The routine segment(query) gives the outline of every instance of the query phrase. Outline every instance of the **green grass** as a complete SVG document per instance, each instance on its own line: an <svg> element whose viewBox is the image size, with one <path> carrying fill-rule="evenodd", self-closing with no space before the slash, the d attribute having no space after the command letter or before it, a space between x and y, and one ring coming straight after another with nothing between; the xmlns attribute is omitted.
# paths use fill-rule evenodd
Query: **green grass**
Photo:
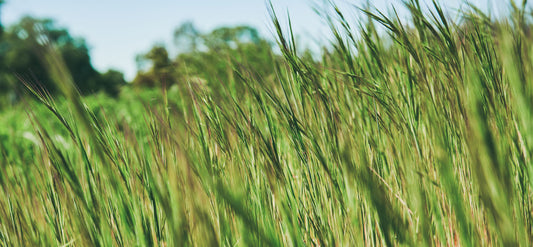
<svg viewBox="0 0 533 247"><path fill-rule="evenodd" d="M135 90L126 86L117 100L101 95L80 98L57 56L50 50L49 68L64 95L52 98L30 81L24 81L39 101L30 101L0 114L0 246L113 246L209 246L213 245L232 246L444 246L526 246L533 241L533 146L533 37L529 31L531 14L516 4L508 18L493 22L474 7L462 13L461 21L453 21L436 3L428 12L422 11L417 0L405 2L411 14L409 24L401 22L396 16L373 10L357 10L369 20L358 22L347 20L337 6L323 12L330 24L333 40L317 62L300 55L291 29L281 26L275 13L271 12L282 59L274 59L275 75L258 75L245 63L229 62L236 76L217 95L195 81L183 82L166 90ZM207 83L221 83L214 74Z"/></svg>

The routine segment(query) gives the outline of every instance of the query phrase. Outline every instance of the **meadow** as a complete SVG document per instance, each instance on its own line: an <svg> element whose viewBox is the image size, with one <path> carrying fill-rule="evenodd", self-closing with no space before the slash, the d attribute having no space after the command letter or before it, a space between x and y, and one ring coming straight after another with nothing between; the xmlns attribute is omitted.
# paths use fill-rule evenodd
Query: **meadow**
<svg viewBox="0 0 533 247"><path fill-rule="evenodd" d="M49 49L48 68L62 94L52 96L35 81L20 77L32 97L0 115L0 246L529 246L533 241L533 52L532 13L523 5L509 3L510 15L495 20L472 5L451 17L436 3L426 10L415 0L404 2L409 14L407 21L390 11L354 9L364 17L354 22L333 4L322 13L331 28L331 43L324 46L321 55L313 57L302 53L291 28L279 23L287 18L270 11L278 49L265 58L274 73L262 74L247 62L223 57L232 76L207 75L201 80L192 76L170 87L146 89L124 86L116 99L104 95L80 96L63 62Z"/></svg>

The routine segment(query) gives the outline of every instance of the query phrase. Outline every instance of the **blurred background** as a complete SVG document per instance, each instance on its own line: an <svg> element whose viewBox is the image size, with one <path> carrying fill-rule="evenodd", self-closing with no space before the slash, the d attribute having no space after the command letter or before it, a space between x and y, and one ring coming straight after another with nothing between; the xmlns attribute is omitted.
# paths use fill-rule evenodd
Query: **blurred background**
<svg viewBox="0 0 533 247"><path fill-rule="evenodd" d="M259 0L249 1L242 0L220 1L211 0L199 1L177 1L163 0L155 2L129 1L122 0L110 1L99 0L87 2L60 0L0 0L0 24L2 28L0 41L0 108L17 103L23 93L20 77L37 81L53 93L55 89L39 58L39 46L47 40L55 44L65 60L77 86L84 95L102 91L113 96L118 94L120 86L129 83L137 85L154 86L161 83L162 77L167 78L165 84L169 85L180 79L180 68L190 67L189 73L202 74L199 67L206 66L198 55L203 53L203 58L220 57L220 49L227 48L235 50L237 45L255 52L276 49L273 30L270 19L268 2ZM291 24L300 46L305 48L304 53L318 54L322 46L330 41L329 28L325 17L316 14L316 9L322 9L323 1L290 0L286 1L274 0L271 5L288 27L287 14L291 16ZM452 18L464 5L473 4L498 16L501 9L496 6L495 1L465 1L454 0L443 3ZM336 1L338 5L355 21L359 18L355 13L362 13L356 8L370 8L369 1ZM402 7L402 1L381 1L372 1L371 6L383 12L390 12L395 5L400 16L406 11ZM246 60L261 63L260 53L246 55L255 56ZM213 70L228 70L222 64ZM422 0L421 5L429 5L432 1Z"/></svg>

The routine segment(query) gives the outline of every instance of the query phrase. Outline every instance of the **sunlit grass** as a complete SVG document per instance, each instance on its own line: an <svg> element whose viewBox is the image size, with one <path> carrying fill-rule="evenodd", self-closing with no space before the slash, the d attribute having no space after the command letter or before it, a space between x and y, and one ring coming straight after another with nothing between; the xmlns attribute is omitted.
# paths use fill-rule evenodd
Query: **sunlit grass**
<svg viewBox="0 0 533 247"><path fill-rule="evenodd" d="M0 185L0 246L67 245L87 246L136 245L174 246L258 246L381 246L385 245L430 246L454 245L471 246L526 246L533 241L532 163L533 121L532 37L528 28L530 14L517 5L506 20L495 22L473 8L463 13L460 23L449 19L437 3L426 13L415 0L405 2L412 16L409 24L375 10L358 10L369 19L356 24L346 18L336 6L324 11L329 17L333 40L318 62L299 55L291 28L282 27L275 12L270 11L283 59L272 59L275 75L260 75L246 64L228 60L234 70L234 81L226 83L244 90L225 86L216 94L194 81L182 82L168 89L139 91L125 87L117 100L100 95L82 98L76 92L60 61L51 50L49 67L64 95L55 99L29 80L23 80L40 103L30 101L0 115ZM221 83L213 74L210 83ZM377 25L386 31L378 34Z"/></svg>

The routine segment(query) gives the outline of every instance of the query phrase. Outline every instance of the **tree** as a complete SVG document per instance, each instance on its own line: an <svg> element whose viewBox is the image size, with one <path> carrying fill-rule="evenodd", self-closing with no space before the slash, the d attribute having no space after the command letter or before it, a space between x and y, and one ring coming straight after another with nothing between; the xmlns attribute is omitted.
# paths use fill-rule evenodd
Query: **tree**
<svg viewBox="0 0 533 247"><path fill-rule="evenodd" d="M137 62L140 67L144 67L145 64L150 64L150 68L146 71L139 71L136 77L133 81L134 85L141 86L149 86L149 87L165 85L169 85L173 84L171 75L172 67L172 63L169 57L168 52L164 45L158 44L153 47L149 52L143 55L137 57Z"/></svg>
<svg viewBox="0 0 533 247"><path fill-rule="evenodd" d="M122 72L112 69L111 69L101 75L101 80L106 83L102 83L104 91L113 96L119 95L118 94L121 86L126 84L126 82L124 79L124 75Z"/></svg>
<svg viewBox="0 0 533 247"><path fill-rule="evenodd" d="M238 45L248 43L255 44L259 44L262 40L258 33L257 29L247 26L238 26L234 27L221 27L214 30L210 33L206 35L204 35L203 39L206 46L211 50L225 49L232 48L237 48Z"/></svg>
<svg viewBox="0 0 533 247"><path fill-rule="evenodd" d="M201 41L200 33L191 21L184 23L174 31L174 42L175 46L179 48L180 51L185 52L193 52L197 50Z"/></svg>
<svg viewBox="0 0 533 247"><path fill-rule="evenodd" d="M4 1L2 0L0 0L0 39L1 41L1 37L3 33L3 28L4 30L1 20L2 20L2 16L1 12L2 6L4 3Z"/></svg>
<svg viewBox="0 0 533 247"><path fill-rule="evenodd" d="M180 54L177 58L175 62L178 66L187 66L188 71L194 72L196 76L206 79L214 92L219 92L220 82L225 83L230 88L240 91L243 84L235 74L234 70L235 66L248 68L258 75L265 76L272 75L274 72L273 59L275 59L270 42L260 36L258 31L254 28L249 26L237 26L233 27L223 27L217 28L206 34L201 34L201 41L206 50L192 54ZM183 71L183 68L178 68L178 71Z"/></svg>
<svg viewBox="0 0 533 247"><path fill-rule="evenodd" d="M1 11L4 1L0 0L0 74L2 73L2 68L5 68L4 57L5 48L5 43L3 38L4 28L1 21L2 19ZM1 91L2 92L6 92L7 90L7 84L8 84L5 79L3 79L1 75L0 76L0 98L2 95Z"/></svg>
<svg viewBox="0 0 533 247"><path fill-rule="evenodd" d="M113 73L113 78L106 76L102 76L99 72L95 70L91 63L88 47L84 39L72 37L67 29L57 26L53 20L49 19L38 19L30 17L24 17L16 24L7 28L4 33L0 47L0 54L4 63L0 71L0 86L7 91L16 92L19 96L23 90L21 84L15 76L20 76L29 78L33 81L37 81L45 88L52 93L57 91L52 79L45 68L47 67L43 60L43 48L50 44L54 45L64 60L67 68L70 72L76 85L82 94L89 94L100 90L104 90L111 94L115 94L117 91L115 84L124 80L116 80L117 73Z"/></svg>
<svg viewBox="0 0 533 247"><path fill-rule="evenodd" d="M206 82L216 95L223 83L229 88L238 90L243 84L234 72L235 65L247 67L256 74L263 76L274 75L273 59L277 57L273 54L271 43L261 37L257 29L247 26L221 27L206 33L199 32L191 22L187 22L178 27L174 33L174 44L179 53L172 61L168 57L168 53L165 47L160 44L153 47L149 52L138 57L139 71L134 81L135 86L160 86L163 80L168 87L173 83L183 84L192 78L200 79Z"/></svg>

